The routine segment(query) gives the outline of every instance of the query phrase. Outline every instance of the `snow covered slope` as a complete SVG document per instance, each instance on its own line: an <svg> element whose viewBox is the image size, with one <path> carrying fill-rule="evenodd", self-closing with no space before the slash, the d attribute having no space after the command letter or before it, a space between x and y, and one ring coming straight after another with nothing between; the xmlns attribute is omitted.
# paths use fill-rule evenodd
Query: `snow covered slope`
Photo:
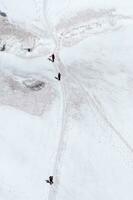
<svg viewBox="0 0 133 200"><path fill-rule="evenodd" d="M132 38L133 32L133 17L132 8L133 4L131 0L124 1L116 0L109 1L99 0L55 0L27 0L22 3L18 0L0 0L0 11L6 13L7 17L0 16L0 49L5 44L5 51L0 51L0 200L63 200L82 200L133 200L133 125L132 121L133 117L133 70L132 66L133 60L133 42ZM54 178L54 184L50 185L45 181L51 174ZM48 56L55 53L55 63L49 62ZM61 74L61 81L55 79L59 71ZM31 48L31 52L27 52L27 48Z"/></svg>

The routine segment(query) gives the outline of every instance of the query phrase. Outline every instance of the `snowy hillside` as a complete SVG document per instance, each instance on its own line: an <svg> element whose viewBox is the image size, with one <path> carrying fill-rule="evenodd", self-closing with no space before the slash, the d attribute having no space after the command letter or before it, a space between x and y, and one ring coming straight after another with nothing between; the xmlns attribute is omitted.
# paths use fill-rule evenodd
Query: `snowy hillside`
<svg viewBox="0 0 133 200"><path fill-rule="evenodd" d="M132 0L123 1L117 0L72 0L22 0L0 0L0 114L0 200L105 200L133 200L133 125L132 121L133 117L133 42L132 38L133 32L133 14L132 10L133 4ZM56 61L52 62L48 59L53 53ZM49 176L53 176L53 184L49 184ZM59 79L59 72L61 76Z"/></svg>

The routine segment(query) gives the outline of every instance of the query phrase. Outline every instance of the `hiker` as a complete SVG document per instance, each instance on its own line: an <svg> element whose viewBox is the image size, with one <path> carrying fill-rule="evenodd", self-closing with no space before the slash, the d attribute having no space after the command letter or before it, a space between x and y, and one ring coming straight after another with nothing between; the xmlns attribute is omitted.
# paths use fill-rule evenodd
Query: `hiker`
<svg viewBox="0 0 133 200"><path fill-rule="evenodd" d="M51 58L47 58L52 62L54 62L55 58L55 55L53 54L49 57Z"/></svg>
<svg viewBox="0 0 133 200"><path fill-rule="evenodd" d="M58 73L58 77L56 77L54 78L60 81L61 79L61 73Z"/></svg>
<svg viewBox="0 0 133 200"><path fill-rule="evenodd" d="M49 179L51 186L53 183L53 176L50 176Z"/></svg>
<svg viewBox="0 0 133 200"><path fill-rule="evenodd" d="M6 45L4 44L2 48L1 47L0 51L5 51L5 49Z"/></svg>
<svg viewBox="0 0 133 200"><path fill-rule="evenodd" d="M61 78L61 73L58 73L58 79L60 82Z"/></svg>
<svg viewBox="0 0 133 200"><path fill-rule="evenodd" d="M23 49L29 52L33 51L32 50L32 48L25 48Z"/></svg>
<svg viewBox="0 0 133 200"><path fill-rule="evenodd" d="M45 181L51 185L53 184L53 176L49 176L49 180L47 180Z"/></svg>
<svg viewBox="0 0 133 200"><path fill-rule="evenodd" d="M55 59L55 55L53 54L51 55L52 61L53 63Z"/></svg>
<svg viewBox="0 0 133 200"><path fill-rule="evenodd" d="M27 50L28 52L32 52L30 51L33 49L29 48Z"/></svg>

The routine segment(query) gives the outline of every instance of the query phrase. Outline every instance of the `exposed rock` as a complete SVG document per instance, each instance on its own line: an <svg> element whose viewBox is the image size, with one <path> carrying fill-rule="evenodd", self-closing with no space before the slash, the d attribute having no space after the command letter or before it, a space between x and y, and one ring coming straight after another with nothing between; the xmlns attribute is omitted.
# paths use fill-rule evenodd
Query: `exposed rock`
<svg viewBox="0 0 133 200"><path fill-rule="evenodd" d="M45 83L43 81L35 80L32 79L30 80L23 81L23 84L28 88L34 91L37 91L42 89L45 85Z"/></svg>
<svg viewBox="0 0 133 200"><path fill-rule="evenodd" d="M3 17L7 17L7 14L4 12L0 11L0 15Z"/></svg>

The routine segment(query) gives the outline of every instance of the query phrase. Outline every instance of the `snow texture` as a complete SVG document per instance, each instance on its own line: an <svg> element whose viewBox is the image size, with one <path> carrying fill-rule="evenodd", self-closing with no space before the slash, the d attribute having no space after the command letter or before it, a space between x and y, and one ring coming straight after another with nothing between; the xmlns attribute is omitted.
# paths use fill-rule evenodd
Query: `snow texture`
<svg viewBox="0 0 133 200"><path fill-rule="evenodd" d="M0 200L82 200L133 200L133 125L132 121L133 117L133 58L132 54L133 50L133 14L132 10L133 4L132 0L123 1L117 0L69 0L23 0L23 3L18 0L0 0L0 97ZM48 59L53 52L55 55L55 62L51 63ZM51 185L46 182L49 176L53 176L53 184ZM55 79L60 71L61 75L61 81Z"/></svg>

